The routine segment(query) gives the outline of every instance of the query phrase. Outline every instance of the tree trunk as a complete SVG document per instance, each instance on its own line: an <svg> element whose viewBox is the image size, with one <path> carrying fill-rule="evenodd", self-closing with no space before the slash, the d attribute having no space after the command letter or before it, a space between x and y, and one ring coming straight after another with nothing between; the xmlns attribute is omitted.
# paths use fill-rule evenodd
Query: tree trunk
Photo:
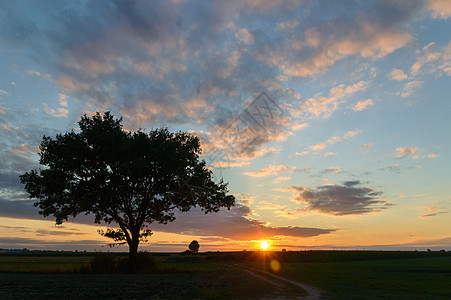
<svg viewBox="0 0 451 300"><path fill-rule="evenodd" d="M137 271L136 270L137 266L136 257L137 255L139 242L139 238L137 237L132 237L132 239L130 243L129 244L129 251L128 270L126 271L131 272Z"/></svg>

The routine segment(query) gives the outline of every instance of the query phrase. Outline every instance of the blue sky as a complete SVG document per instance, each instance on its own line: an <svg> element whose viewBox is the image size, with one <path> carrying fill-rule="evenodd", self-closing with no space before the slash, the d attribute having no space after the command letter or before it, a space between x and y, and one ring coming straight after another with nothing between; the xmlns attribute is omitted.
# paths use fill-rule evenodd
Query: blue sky
<svg viewBox="0 0 451 300"><path fill-rule="evenodd" d="M251 249L261 239L270 239L273 249L333 248L404 249L451 248L451 234L447 226L451 201L449 169L451 140L450 103L451 47L450 34L451 2L443 0L415 1L193 1L25 1L1 2L0 10L0 247L15 247L93 250L106 243L89 218L78 218L57 228L53 221L39 216L19 183L18 175L38 167L38 147L43 135L51 136L76 128L81 115L107 111L124 118L124 127L129 130L167 126L171 130L189 131L201 137L205 159L218 179L228 180L230 191L238 198L238 205L232 210L204 216L195 209L178 217L172 224L154 226L155 235L142 248L158 251L181 250L194 238L200 240L202 250Z"/></svg>

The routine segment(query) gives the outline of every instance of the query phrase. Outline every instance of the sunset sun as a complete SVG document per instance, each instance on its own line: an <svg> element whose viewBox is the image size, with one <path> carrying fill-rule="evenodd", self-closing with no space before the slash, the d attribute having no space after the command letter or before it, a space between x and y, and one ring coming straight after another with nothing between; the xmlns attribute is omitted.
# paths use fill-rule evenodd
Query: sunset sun
<svg viewBox="0 0 451 300"><path fill-rule="evenodd" d="M262 250L266 250L269 249L270 245L268 242L269 241L263 241L260 243L260 247Z"/></svg>

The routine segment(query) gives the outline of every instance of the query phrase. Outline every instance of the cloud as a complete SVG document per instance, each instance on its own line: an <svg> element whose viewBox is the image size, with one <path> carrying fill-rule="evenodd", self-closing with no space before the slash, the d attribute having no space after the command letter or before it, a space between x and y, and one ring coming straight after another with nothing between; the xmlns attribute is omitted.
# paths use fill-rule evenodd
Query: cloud
<svg viewBox="0 0 451 300"><path fill-rule="evenodd" d="M321 170L321 174L333 173L337 174L345 172L344 171L344 170L338 167L330 167L326 169L322 171Z"/></svg>
<svg viewBox="0 0 451 300"><path fill-rule="evenodd" d="M316 248L321 249L332 249L353 250L357 249L374 250L408 251L421 250L425 251L428 249L432 249L436 251L448 248L451 248L451 237L440 237L442 238L428 239L423 239L415 240L403 243L384 244L356 245L349 246L343 247L335 244L331 244L316 246Z"/></svg>
<svg viewBox="0 0 451 300"><path fill-rule="evenodd" d="M250 99L245 107L232 119L226 121L222 124L215 125L201 135L206 149L205 153L212 151L221 152L225 159L233 161L250 160L260 156L279 151L280 149L273 147L265 146L265 144L271 141L284 141L292 133L286 129L286 125L289 125L289 118L274 99L266 93L262 92L257 94L254 98Z"/></svg>
<svg viewBox="0 0 451 300"><path fill-rule="evenodd" d="M405 98L411 96L411 95L414 91L415 90L421 87L424 82L422 81L413 81L406 83L403 88L402 92L398 93L401 97Z"/></svg>
<svg viewBox="0 0 451 300"><path fill-rule="evenodd" d="M84 235L87 233L79 232L75 231L77 230L70 230L72 231L54 229L50 230L42 229L39 229L35 230L35 235L38 236L59 236L78 235Z"/></svg>
<svg viewBox="0 0 451 300"><path fill-rule="evenodd" d="M280 176L273 181L276 183L278 183L289 180L292 178L288 176Z"/></svg>
<svg viewBox="0 0 451 300"><path fill-rule="evenodd" d="M336 156L337 154L333 152L328 152L324 154L325 157L332 156Z"/></svg>
<svg viewBox="0 0 451 300"><path fill-rule="evenodd" d="M359 150L362 153L366 155L372 147L373 145L373 143L367 143L362 146L364 147L360 147Z"/></svg>
<svg viewBox="0 0 451 300"><path fill-rule="evenodd" d="M292 76L312 77L328 69L338 61L348 58L357 59L361 58L378 59L407 45L413 38L405 22L422 8L416 3L401 2L380 4L371 2L356 2L348 5L346 11L325 2L316 3L285 1L243 1L200 3L193 1L112 1L105 5L92 0L82 4L62 2L35 6L5 5L5 19L0 25L3 42L29 50L31 57L46 57L44 63L64 95L101 110L109 109L140 125L176 123L181 124L200 122L214 126L231 119L249 97L261 91L281 91L283 83ZM332 92L329 97L314 97L305 104L306 111L317 116L325 116L338 105L340 96ZM188 99L204 100L208 109L199 114L185 109ZM337 89L348 90L352 91L352 86L341 85ZM30 73L42 75L39 71L30 70ZM64 113L53 108L59 116ZM256 28L247 24L259 24Z"/></svg>
<svg viewBox="0 0 451 300"><path fill-rule="evenodd" d="M156 225L155 230L198 236L218 236L235 240L254 240L278 236L305 237L317 236L323 234L328 234L336 230L333 229L324 229L294 226L273 227L268 225L263 222L247 218L251 212L248 207L239 205L233 208L229 211L225 211L217 214L208 214L206 215L198 210L194 210L189 213L182 213L178 215L176 221L165 225Z"/></svg>
<svg viewBox="0 0 451 300"><path fill-rule="evenodd" d="M10 94L6 91L0 89L0 95L8 95Z"/></svg>
<svg viewBox="0 0 451 300"><path fill-rule="evenodd" d="M390 164L385 167L379 169L383 171L388 171L398 173L405 169L420 168L422 168L423 167L418 165L416 166L403 166L399 164Z"/></svg>
<svg viewBox="0 0 451 300"><path fill-rule="evenodd" d="M294 198L297 202L306 205L302 208L306 211L314 211L337 216L354 215L360 215L380 211L387 208L390 204L385 200L378 199L382 194L382 192L366 187L362 187L360 181L348 181L341 185L327 185L318 187L315 189L311 189L300 187L294 187L299 192Z"/></svg>
<svg viewBox="0 0 451 300"><path fill-rule="evenodd" d="M391 164L383 168L380 169L382 170L387 170L393 172L399 173L404 167L399 164Z"/></svg>
<svg viewBox="0 0 451 300"><path fill-rule="evenodd" d="M396 148L396 153L392 155L392 157L397 158L403 158L407 156L416 154L418 152L418 148L416 147L400 147Z"/></svg>
<svg viewBox="0 0 451 300"><path fill-rule="evenodd" d="M7 110L7 109L1 106L0 107L0 114L5 115Z"/></svg>
<svg viewBox="0 0 451 300"><path fill-rule="evenodd" d="M419 208L420 211L426 211L429 213L420 216L420 218L425 218L437 216L442 214L446 214L448 213L446 209L446 208L434 206L424 206Z"/></svg>
<svg viewBox="0 0 451 300"><path fill-rule="evenodd" d="M342 16L331 19L326 23L312 26L305 30L303 38L293 40L291 47L306 55L298 55L293 57L281 56L276 62L287 75L302 77L311 77L317 74L324 72L338 61L350 57L358 57L378 59L403 47L413 40L413 36L404 29L403 22L408 16L419 9L418 3L390 2L383 5L368 6L351 17L347 16ZM322 13L330 8L319 6ZM348 7L348 12L353 13L353 7ZM397 15L387 15L388 10ZM320 13L312 10L312 14Z"/></svg>
<svg viewBox="0 0 451 300"><path fill-rule="evenodd" d="M43 76L48 70L61 91L59 107L45 107L45 112L56 117L68 117L68 99L75 99L86 106L81 110L110 110L125 117L125 121L134 126L143 128L160 124L201 124L207 127L212 139L225 129L234 118L241 113L247 102L263 91L271 94L276 101L291 76L314 76L328 69L340 60L361 58L375 60L407 45L413 39L405 22L422 7L407 2L377 4L372 2L356 2L348 5L346 11L327 3L318 3L283 1L243 1L200 3L193 1L114 1L104 4L89 0L82 3L56 3L31 6L5 5L5 20L0 24L2 40L9 45L21 48L32 57L46 57L41 62L46 68L30 70L30 74ZM346 84L340 84L331 89L328 94L311 97L293 109L294 117L328 117L350 95L366 89L369 83L363 80ZM249 126L249 132L243 133L242 140L254 141L251 146L237 152L246 159L253 158L266 143L284 140L294 131L305 127L304 123L294 122L290 116L278 116L272 119L274 125L255 138L248 139L257 126ZM288 97L299 100L302 95L292 90Z"/></svg>
<svg viewBox="0 0 451 300"><path fill-rule="evenodd" d="M436 154L428 154L427 157L433 159L440 157Z"/></svg>
<svg viewBox="0 0 451 300"><path fill-rule="evenodd" d="M451 76L451 40L447 45L440 48L436 43L432 42L425 46L424 46L422 50L417 50L416 53L420 55L410 69L412 76L420 75L422 73L427 75L432 74L436 74L440 76L442 74L446 74L447 76Z"/></svg>
<svg viewBox="0 0 451 300"><path fill-rule="evenodd" d="M39 147L32 146L25 144L20 144L8 151L15 154L35 154L39 152Z"/></svg>
<svg viewBox="0 0 451 300"><path fill-rule="evenodd" d="M300 124L294 124L291 126L291 130L295 130L294 131L298 130L303 129L309 126L309 124L307 123L302 123Z"/></svg>
<svg viewBox="0 0 451 300"><path fill-rule="evenodd" d="M295 155L300 156L304 156L308 154L308 152L306 151L302 151L304 152L296 152Z"/></svg>
<svg viewBox="0 0 451 300"><path fill-rule="evenodd" d="M176 221L166 224L159 224L155 223L150 226L151 230L185 235L204 236L214 236L238 240L249 240L274 237L275 236L308 237L331 233L335 229L325 229L305 227L291 226L274 227L269 225L264 222L248 218L252 211L248 206L238 204L230 210L223 210L218 213L214 213L206 214L199 209L195 208L187 212L175 212ZM0 199L0 217L16 218L20 219L53 220L51 217L45 218L38 214L38 208L33 206L34 200L27 200L9 201ZM95 225L91 216L80 215L69 221L89 225ZM42 234L51 233L47 231L43 231Z"/></svg>
<svg viewBox="0 0 451 300"><path fill-rule="evenodd" d="M15 126L12 124L8 122L5 124L0 124L0 129L4 131L12 131L12 130L16 131L20 128L16 126Z"/></svg>
<svg viewBox="0 0 451 300"><path fill-rule="evenodd" d="M361 131L357 130L353 130L355 131L350 131L346 132L343 136L334 136L327 140L327 141L311 146L310 149L317 151L324 150L326 147L336 143L339 142L343 141L355 136L356 135Z"/></svg>
<svg viewBox="0 0 451 300"><path fill-rule="evenodd" d="M451 5L449 1L447 0L428 0L427 3L432 13L433 18L440 19L446 19L450 17L451 17Z"/></svg>
<svg viewBox="0 0 451 300"><path fill-rule="evenodd" d="M244 174L248 176L255 177L264 177L272 175L277 175L284 172L292 172L296 170L297 168L293 166L277 165L271 165L271 164L266 167L254 172L245 172Z"/></svg>
<svg viewBox="0 0 451 300"><path fill-rule="evenodd" d="M60 106L65 107L69 106L68 105L67 100L69 97L70 96L61 93L57 96L59 96L59 102Z"/></svg>
<svg viewBox="0 0 451 300"><path fill-rule="evenodd" d="M350 85L341 84L330 89L328 96L318 95L314 97L309 99L302 103L297 107L291 107L287 109L293 116L298 117L302 117L307 118L311 117L320 118L328 118L332 113L338 109L339 105L343 102L345 97L360 91L364 91L367 87L368 83L364 81L360 81L354 84Z"/></svg>
<svg viewBox="0 0 451 300"><path fill-rule="evenodd" d="M368 107L373 105L373 100L371 99L366 99L368 100L363 100L358 102L353 108L354 111L361 111L367 108Z"/></svg>
<svg viewBox="0 0 451 300"><path fill-rule="evenodd" d="M254 39L252 35L247 29L243 28L240 28L235 35L236 38L241 41L245 43L246 44L252 44L254 41Z"/></svg>
<svg viewBox="0 0 451 300"><path fill-rule="evenodd" d="M60 250L63 248L74 250L74 247L87 246L101 246L102 242L95 240L76 240L54 241L43 240L28 238L18 238L0 237L0 245L3 247L11 247L11 245L18 245L17 247L23 248L23 246L30 247L34 249L39 248L43 248L47 249L51 248ZM53 246L55 247L48 247Z"/></svg>
<svg viewBox="0 0 451 300"><path fill-rule="evenodd" d="M403 70L399 69L392 69L388 76L389 76L389 78L393 80L400 81L404 80L408 78L407 74L404 73Z"/></svg>
<svg viewBox="0 0 451 300"><path fill-rule="evenodd" d="M221 161L217 161L211 164L215 168L227 168L238 167L242 167L250 164L250 162L235 162Z"/></svg>
<svg viewBox="0 0 451 300"><path fill-rule="evenodd" d="M65 118L67 117L69 112L67 109L62 107L54 109L53 108L49 108L47 104L45 103L43 103L45 113L46 113L54 117L59 118L63 117Z"/></svg>
<svg viewBox="0 0 451 300"><path fill-rule="evenodd" d="M39 209L33 206L36 200L20 200L10 201L0 198L0 217L14 218L23 219L34 219L43 220L44 218L38 214Z"/></svg>

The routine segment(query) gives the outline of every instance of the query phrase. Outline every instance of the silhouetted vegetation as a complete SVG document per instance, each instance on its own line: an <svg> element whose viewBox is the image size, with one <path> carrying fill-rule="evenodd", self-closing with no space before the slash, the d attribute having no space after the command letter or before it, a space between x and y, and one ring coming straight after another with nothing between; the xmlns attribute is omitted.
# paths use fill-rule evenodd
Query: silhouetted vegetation
<svg viewBox="0 0 451 300"><path fill-rule="evenodd" d="M133 261L136 255L140 241L145 241L152 233L148 227L152 222L166 223L175 220L174 210L185 212L196 206L201 208L205 213L218 212L221 207L229 208L235 204L235 198L228 194L227 183L215 183L212 178L212 173L199 156L201 152L199 138L184 132L172 133L165 128L153 130L147 133L142 131L130 132L122 129L122 118L117 119L107 111L104 115L98 113L91 118L84 115L79 122L80 132L73 131L57 135L55 139L44 136L40 146L40 163L45 168L24 173L20 178L31 198L36 198L40 213L45 216L54 215L57 224L80 214L94 214L96 223L116 223L120 229L109 228L98 233L113 240L115 244L128 244L130 268L134 265Z"/></svg>
<svg viewBox="0 0 451 300"><path fill-rule="evenodd" d="M193 240L189 245L189 247L188 247L190 251L194 253L198 253L200 247L199 243L195 240Z"/></svg>
<svg viewBox="0 0 451 300"><path fill-rule="evenodd" d="M252 251L230 252L206 252L206 259L214 261L225 261L229 260L241 262L256 262L267 261L271 259L276 259L281 262L293 263L297 262L310 263L316 263L343 262L377 260L400 259L420 258L441 257L446 256L451 257L451 252L433 251L428 252L422 251L351 251L329 250L310 250L306 251Z"/></svg>
<svg viewBox="0 0 451 300"><path fill-rule="evenodd" d="M130 271L130 267L126 258L110 253L97 253L94 257L91 262L89 271L93 273L126 273ZM156 264L154 259L150 253L144 252L138 252L133 262L135 264L132 268L133 272L142 273L150 273L156 271ZM87 269L84 270L88 271Z"/></svg>

